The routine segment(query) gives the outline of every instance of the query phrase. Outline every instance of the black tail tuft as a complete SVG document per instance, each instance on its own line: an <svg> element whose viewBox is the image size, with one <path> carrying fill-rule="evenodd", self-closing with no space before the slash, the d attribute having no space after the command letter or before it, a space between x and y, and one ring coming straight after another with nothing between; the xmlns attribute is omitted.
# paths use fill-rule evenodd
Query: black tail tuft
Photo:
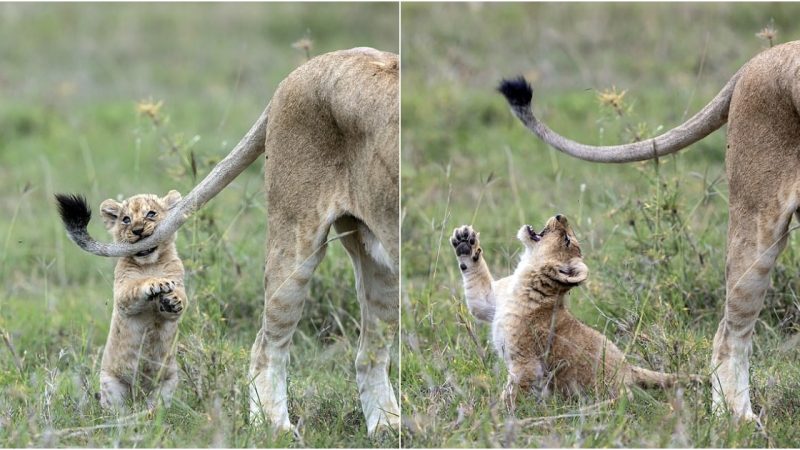
<svg viewBox="0 0 800 450"><path fill-rule="evenodd" d="M497 89L501 93L505 96L510 105L516 107L525 107L531 104L533 94L533 90L531 86L523 76L518 76L517 78L511 79L503 79Z"/></svg>
<svg viewBox="0 0 800 450"><path fill-rule="evenodd" d="M54 194L58 205L59 213L68 231L79 230L86 228L91 218L91 210L88 205L86 200L83 196L75 194Z"/></svg>

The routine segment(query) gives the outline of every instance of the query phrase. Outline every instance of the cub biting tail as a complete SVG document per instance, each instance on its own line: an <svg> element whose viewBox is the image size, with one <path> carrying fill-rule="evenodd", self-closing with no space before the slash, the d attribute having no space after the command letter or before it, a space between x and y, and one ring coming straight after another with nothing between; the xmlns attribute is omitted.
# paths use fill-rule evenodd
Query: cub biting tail
<svg viewBox="0 0 800 450"><path fill-rule="evenodd" d="M100 380L100 403L103 408L119 410L124 408L126 399L130 398L133 391L141 389L149 394L147 402L151 409L160 399L168 406L178 384L178 371L175 355L175 341L177 333L177 323L188 302L184 287L184 268L176 250L173 236L166 241L130 256L121 257L117 262L114 275L114 303L110 328L101 363ZM110 199L103 201L100 207L103 222L116 243L135 243L153 234L163 219L182 197L174 190L163 197L149 194L136 195L120 203ZM60 214L71 235L73 231L84 232L91 217L91 211L83 197L56 194Z"/></svg>

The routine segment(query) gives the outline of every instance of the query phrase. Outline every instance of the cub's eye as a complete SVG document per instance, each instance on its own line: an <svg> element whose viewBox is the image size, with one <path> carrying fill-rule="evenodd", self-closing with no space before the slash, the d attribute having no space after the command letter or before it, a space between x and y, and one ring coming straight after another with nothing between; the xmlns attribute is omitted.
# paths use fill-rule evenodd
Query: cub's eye
<svg viewBox="0 0 800 450"><path fill-rule="evenodd" d="M146 214L146 218L149 219L153 219L157 214L158 213L154 211L150 211Z"/></svg>
<svg viewBox="0 0 800 450"><path fill-rule="evenodd" d="M566 247L569 247L571 242L569 236L567 235L564 236L565 242Z"/></svg>
<svg viewBox="0 0 800 450"><path fill-rule="evenodd" d="M128 225L126 224L130 224L131 220L129 216L124 216L122 220L122 223Z"/></svg>

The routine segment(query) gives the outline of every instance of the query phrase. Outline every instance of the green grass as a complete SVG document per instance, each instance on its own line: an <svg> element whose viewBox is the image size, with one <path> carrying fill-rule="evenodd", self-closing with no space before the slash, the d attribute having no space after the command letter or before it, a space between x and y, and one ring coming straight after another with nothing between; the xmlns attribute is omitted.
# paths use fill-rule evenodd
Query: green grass
<svg viewBox="0 0 800 450"><path fill-rule="evenodd" d="M626 351L630 362L660 370L709 374L713 334L722 315L727 202L724 162L724 132L717 132L686 151L659 161L613 166L577 161L548 148L523 128L494 89L501 77L523 74L533 81L535 110L553 129L583 143L608 144L631 140L634 130L648 137L676 125L711 99L738 68L767 44L754 36L774 18L780 43L800 37L798 25L787 19L800 13L796 4L507 4L403 4L402 193L402 369L403 447L543 446L710 447L796 447L800 439L796 424L800 384L798 300L800 252L794 238L780 259L756 332L751 372L753 405L766 424L765 435L712 414L710 386L662 391L637 391L632 399L606 404L604 398L523 400L512 418L499 401L507 371L489 344L489 327L475 321L464 306L461 279L448 239L454 227L467 223L479 230L485 257L496 278L512 272L520 246L514 235L523 222L540 227L548 217L561 212L573 222L591 273L587 283L570 294L569 309ZM598 103L597 92L614 86L627 92L624 99L629 107L622 116Z"/></svg>
<svg viewBox="0 0 800 450"><path fill-rule="evenodd" d="M0 347L0 447L54 446L193 447L224 446L397 447L397 435L368 439L355 384L354 364L359 318L350 260L340 245L334 243L312 281L304 315L294 339L289 370L290 416L301 425L302 439L274 438L267 429L248 425L248 352L260 325L263 306L263 266L266 219L261 162L253 165L182 228L176 244L186 266L190 307L180 323L178 359L182 376L173 406L150 419L140 418L124 425L100 410L97 400L99 363L111 316L113 260L87 255L69 242L56 214L53 192L84 192L95 209L103 199L145 192L163 194L174 188L186 194L236 143L262 111L280 80L307 58L291 44L305 36L314 40L312 54L365 45L398 52L398 6L389 4L0 4L0 192L0 332L5 338ZM163 101L161 126L136 113L136 103L148 99ZM90 226L92 235L110 240L96 218ZM399 361L393 361L391 376L397 380Z"/></svg>

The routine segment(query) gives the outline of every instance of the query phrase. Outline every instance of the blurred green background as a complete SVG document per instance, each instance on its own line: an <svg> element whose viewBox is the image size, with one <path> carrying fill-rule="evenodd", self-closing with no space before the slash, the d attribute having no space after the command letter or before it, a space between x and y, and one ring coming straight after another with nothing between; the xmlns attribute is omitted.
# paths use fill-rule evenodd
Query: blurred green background
<svg viewBox="0 0 800 450"><path fill-rule="evenodd" d="M177 244L186 265L190 307L181 323L178 358L182 376L174 406L150 420L103 428L115 421L101 411L93 397L112 306L113 260L89 256L67 240L52 200L55 192L84 192L95 210L104 198L124 198L144 191L162 195L172 188L186 194L243 135L263 110L280 80L308 58L300 40L311 40L310 56L359 45L398 52L399 7L396 3L154 4L16 4L0 3L0 217L0 334L4 336L0 357L0 446L260 446L287 445L323 447L397 445L397 436L367 439L353 371L359 317L350 262L340 245L333 245L312 283L304 316L294 340L290 370L290 415L301 427L303 439L275 438L247 423L247 370L250 347L260 326L263 301L263 265L266 218L261 160L251 167L180 230ZM162 104L155 119L139 112L140 103ZM111 240L96 217L90 225L91 234L105 241ZM393 362L392 377L398 379L397 361Z"/></svg>
<svg viewBox="0 0 800 450"><path fill-rule="evenodd" d="M800 259L796 241L781 256L756 332L752 370L754 408L768 425L764 435L747 425L739 427L710 414L710 388L639 392L612 405L593 405L597 398L528 400L510 418L499 400L507 372L489 344L489 326L475 322L464 305L461 277L448 240L454 227L471 223L480 233L485 256L496 278L511 274L520 246L514 235L523 223L539 228L555 213L564 213L574 226L590 271L588 283L570 293L569 307L578 317L605 334L628 353L629 361L654 369L710 375L711 340L722 315L727 202L724 166L725 131L718 131L680 154L659 160L625 165L605 165L578 161L545 146L519 123L495 89L501 78L524 75L533 83L536 116L565 136L586 144L613 144L651 137L674 127L703 107L744 63L771 44L762 31L775 28L774 44L800 38L800 5L788 3L569 3L406 3L402 5L402 227L403 309L402 366L403 446L559 446L685 446L796 446L800 439L796 425L800 384L797 266ZM625 93L617 109L601 103L600 93Z"/></svg>

